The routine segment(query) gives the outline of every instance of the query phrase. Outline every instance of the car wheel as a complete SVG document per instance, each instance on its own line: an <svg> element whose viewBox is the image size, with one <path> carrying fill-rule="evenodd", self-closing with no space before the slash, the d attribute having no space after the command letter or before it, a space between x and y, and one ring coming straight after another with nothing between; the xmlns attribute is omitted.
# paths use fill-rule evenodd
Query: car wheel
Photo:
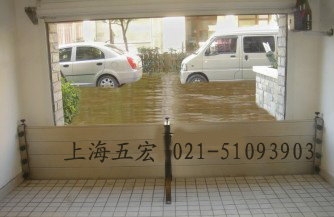
<svg viewBox="0 0 334 217"><path fill-rule="evenodd" d="M98 80L97 85L98 87L107 88L118 88L119 84L118 82L113 76L109 75L104 75Z"/></svg>
<svg viewBox="0 0 334 217"><path fill-rule="evenodd" d="M192 75L188 78L187 83L199 83L208 82L208 81L205 76L204 76L200 74L196 74Z"/></svg>

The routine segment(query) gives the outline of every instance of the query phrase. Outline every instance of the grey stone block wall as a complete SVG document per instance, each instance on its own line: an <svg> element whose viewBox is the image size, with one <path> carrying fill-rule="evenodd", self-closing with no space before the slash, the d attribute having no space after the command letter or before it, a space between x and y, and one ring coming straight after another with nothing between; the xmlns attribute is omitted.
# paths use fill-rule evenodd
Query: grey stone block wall
<svg viewBox="0 0 334 217"><path fill-rule="evenodd" d="M287 50L287 16L285 15L280 15L278 25L279 23L279 30L278 41L280 41L280 43L278 43L278 75L277 90L276 114L275 116L277 120L284 120L285 116L285 110L286 104L285 106L286 87L285 89L286 84L286 80Z"/></svg>
<svg viewBox="0 0 334 217"><path fill-rule="evenodd" d="M256 78L256 102L258 105L266 110L278 120L284 120L285 116L285 101L286 87L285 89L286 81L286 76L287 42L286 40L287 36L287 15L279 15L279 21L278 19L279 28L279 32L277 42L278 69L278 77L277 79L257 73Z"/></svg>
<svg viewBox="0 0 334 217"><path fill-rule="evenodd" d="M63 126L64 124L64 117L63 104L61 86L61 78L59 62L58 40L57 29L57 24L50 24L48 25L49 29L49 40L50 54L51 74L52 86L52 90L54 105L54 112L55 122L56 126Z"/></svg>
<svg viewBox="0 0 334 217"><path fill-rule="evenodd" d="M258 105L268 111L271 115L275 116L276 115L277 93L277 79L266 76L265 75L257 74L256 81L256 101Z"/></svg>

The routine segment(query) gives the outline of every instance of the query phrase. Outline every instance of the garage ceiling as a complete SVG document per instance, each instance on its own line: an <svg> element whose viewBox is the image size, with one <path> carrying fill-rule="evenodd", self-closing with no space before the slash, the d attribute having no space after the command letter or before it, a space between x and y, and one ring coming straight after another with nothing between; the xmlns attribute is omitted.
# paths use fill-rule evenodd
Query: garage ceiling
<svg viewBox="0 0 334 217"><path fill-rule="evenodd" d="M94 19L117 18L128 18L153 17L176 16L207 15L234 14L260 14L283 13L289 13L295 5L296 0L39 0L37 11L38 17L44 19L49 22L68 21Z"/></svg>

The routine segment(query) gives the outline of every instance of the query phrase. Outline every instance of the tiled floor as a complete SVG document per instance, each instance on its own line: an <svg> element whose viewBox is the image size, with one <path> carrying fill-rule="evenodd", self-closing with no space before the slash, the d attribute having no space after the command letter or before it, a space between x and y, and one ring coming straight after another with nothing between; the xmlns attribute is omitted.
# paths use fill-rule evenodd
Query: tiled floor
<svg viewBox="0 0 334 217"><path fill-rule="evenodd" d="M57 181L53 180L27 181L22 184L6 198L0 202L0 216L135 216L195 216L248 217L252 216L259 217L283 217L287 216L296 217L327 216L334 217L334 188L317 176L305 175L307 176L243 177L176 179L173 183L173 203L169 205L164 204L163 179L95 180L79 180Z"/></svg>

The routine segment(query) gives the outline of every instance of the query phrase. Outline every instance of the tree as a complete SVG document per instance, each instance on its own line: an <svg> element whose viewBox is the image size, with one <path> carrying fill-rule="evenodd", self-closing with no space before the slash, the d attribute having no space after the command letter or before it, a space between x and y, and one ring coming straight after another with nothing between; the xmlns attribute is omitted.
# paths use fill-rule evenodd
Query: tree
<svg viewBox="0 0 334 217"><path fill-rule="evenodd" d="M104 20L106 21L102 21L107 24L108 24L109 30L109 42L110 44L114 44L114 33L112 29L112 20Z"/></svg>
<svg viewBox="0 0 334 217"><path fill-rule="evenodd" d="M116 24L121 26L122 30L123 39L125 46L126 51L129 51L128 46L127 38L126 34L130 23L133 19L122 19L124 18L120 19L110 20L109 29L109 31L110 29L112 34L111 25L111 23Z"/></svg>
<svg viewBox="0 0 334 217"><path fill-rule="evenodd" d="M114 34L112 28L112 23L109 19L108 24L109 28L109 32L110 38L109 39L111 44L114 44Z"/></svg>

